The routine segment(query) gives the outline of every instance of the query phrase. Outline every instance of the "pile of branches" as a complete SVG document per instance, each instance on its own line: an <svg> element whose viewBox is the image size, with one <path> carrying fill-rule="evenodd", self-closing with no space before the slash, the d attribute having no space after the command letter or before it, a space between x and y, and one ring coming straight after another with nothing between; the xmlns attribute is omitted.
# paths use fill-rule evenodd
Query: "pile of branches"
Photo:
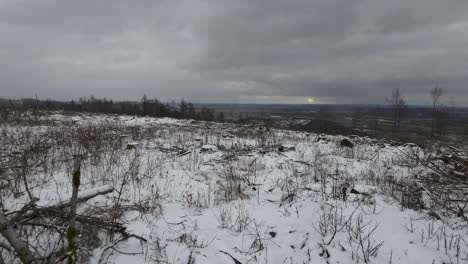
<svg viewBox="0 0 468 264"><path fill-rule="evenodd" d="M82 263L89 259L92 250L100 246L99 231L106 231L112 237L116 234L120 235L122 241L131 237L146 241L144 238L128 233L123 225L110 215L96 213L90 214L77 214L78 205L98 196L105 195L113 192L114 188L108 184L82 193L78 193L80 182L80 158L76 156L72 177L73 191L70 199L45 206L38 205L39 199L30 195L30 200L18 210L9 212L0 210L0 252L5 251L0 256L0 264L7 263L3 257L7 257L8 263L19 261L24 264L47 263Z"/></svg>
<svg viewBox="0 0 468 264"><path fill-rule="evenodd" d="M468 179L468 159L464 151L456 147L449 145L444 148L444 152L437 156L436 158L440 160L446 164L450 169L450 173L454 176L459 177L463 179Z"/></svg>
<svg viewBox="0 0 468 264"><path fill-rule="evenodd" d="M417 173L411 177L404 179L397 180L392 177L385 180L385 188L392 196L401 201L403 207L419 210L428 210L430 215L437 219L441 219L441 215L462 217L467 222L466 210L468 210L468 160L464 151L452 146L444 144L436 144L427 148L428 156L420 157L416 154L400 150L403 155L421 165L428 170L422 174Z"/></svg>

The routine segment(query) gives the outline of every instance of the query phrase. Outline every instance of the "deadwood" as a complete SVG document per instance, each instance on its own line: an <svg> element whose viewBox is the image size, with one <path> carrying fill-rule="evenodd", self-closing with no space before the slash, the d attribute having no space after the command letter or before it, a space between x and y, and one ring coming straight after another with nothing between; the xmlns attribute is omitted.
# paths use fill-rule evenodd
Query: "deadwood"
<svg viewBox="0 0 468 264"><path fill-rule="evenodd" d="M67 249L69 254L68 261L70 263L76 263L77 259L76 250L76 238L78 234L78 230L76 228L76 210L77 206L78 194L80 184L81 172L81 155L74 155L74 164L72 176L72 196L70 202L70 222L69 227L66 234L66 238L68 242L68 247Z"/></svg>
<svg viewBox="0 0 468 264"><path fill-rule="evenodd" d="M35 259L26 242L22 240L4 214L0 210L0 232L5 238L9 243L14 250L19 259L25 264L35 263Z"/></svg>
<svg viewBox="0 0 468 264"><path fill-rule="evenodd" d="M36 202L40 200L38 198L34 198L24 206L17 212L16 213L10 220L11 223L14 223L19 221L25 213L34 207Z"/></svg>
<svg viewBox="0 0 468 264"><path fill-rule="evenodd" d="M71 199L66 201L60 202L44 207L38 207L30 213L24 215L21 219L32 219L37 217L43 214L47 214L47 212L60 211L66 208L71 206L72 202ZM82 203L87 201L98 196L107 194L113 192L114 188L109 185L105 185L86 192L82 192L76 199L76 203Z"/></svg>

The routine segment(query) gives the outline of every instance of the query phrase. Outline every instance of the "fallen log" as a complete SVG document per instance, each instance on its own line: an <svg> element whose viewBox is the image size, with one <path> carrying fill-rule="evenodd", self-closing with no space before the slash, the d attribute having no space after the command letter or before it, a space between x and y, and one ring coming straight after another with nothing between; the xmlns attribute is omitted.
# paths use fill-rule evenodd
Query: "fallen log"
<svg viewBox="0 0 468 264"><path fill-rule="evenodd" d="M34 263L36 260L27 245L16 232L11 223L18 222L24 219L32 219L44 214L52 213L53 214L70 217L63 209L72 205L72 200L64 201L49 205L46 207L39 207L33 208L38 199L34 198L27 204L9 220L6 217L1 211L0 214L0 233L6 238L8 242L15 251L19 259L24 263ZM113 187L109 185L105 185L98 188L87 191L81 192L74 202L81 203L89 200L97 196L107 194L113 191ZM97 222L109 229L109 224L95 219L83 217L78 217L77 221L90 222ZM110 229L120 231L118 232L127 234L123 226L111 226ZM35 210L27 214L27 211L32 209Z"/></svg>
<svg viewBox="0 0 468 264"><path fill-rule="evenodd" d="M126 232L126 227L121 223L113 221L109 219L105 219L91 216L76 214L76 221L83 225L87 225L92 226L106 230L112 232L118 233L127 238L133 237L142 241L147 242L147 240L140 236L130 233ZM44 214L62 219L66 219L70 218L70 213L60 210L48 209Z"/></svg>
<svg viewBox="0 0 468 264"><path fill-rule="evenodd" d="M105 185L91 190L85 191L81 191L78 196L76 202L79 203L85 202L97 196L102 195L104 195L113 192L114 188L109 185ZM70 206L72 202L71 199L70 200L58 202L59 203L49 205L46 207L42 207L38 208L39 210L50 209L58 209L65 208Z"/></svg>
<svg viewBox="0 0 468 264"><path fill-rule="evenodd" d="M71 204L71 198L70 200L49 204L48 206L42 207L38 206L31 212L22 216L21 219L32 219L44 213L54 211L60 211L70 206ZM81 192L77 198L76 203L80 203L85 202L95 197L100 195L104 195L110 193L114 191L113 187L109 185L105 185L91 190Z"/></svg>
<svg viewBox="0 0 468 264"><path fill-rule="evenodd" d="M0 210L0 232L14 250L16 254L23 264L28 264L35 263L35 259L26 242L20 237L11 224L2 212Z"/></svg>

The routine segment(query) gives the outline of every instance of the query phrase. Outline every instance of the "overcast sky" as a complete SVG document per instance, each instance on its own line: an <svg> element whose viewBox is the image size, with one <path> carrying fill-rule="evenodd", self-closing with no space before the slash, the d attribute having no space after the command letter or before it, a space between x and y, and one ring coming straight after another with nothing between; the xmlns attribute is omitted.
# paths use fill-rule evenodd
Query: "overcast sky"
<svg viewBox="0 0 468 264"><path fill-rule="evenodd" d="M92 95L116 99L139 100L143 94L165 100L184 98L196 102L281 103L383 103L393 88L400 87L411 104L428 103L428 90L438 82L445 90L445 102L468 106L468 0L162 0L0 0L0 97L13 98L38 96L42 98L69 99Z"/></svg>

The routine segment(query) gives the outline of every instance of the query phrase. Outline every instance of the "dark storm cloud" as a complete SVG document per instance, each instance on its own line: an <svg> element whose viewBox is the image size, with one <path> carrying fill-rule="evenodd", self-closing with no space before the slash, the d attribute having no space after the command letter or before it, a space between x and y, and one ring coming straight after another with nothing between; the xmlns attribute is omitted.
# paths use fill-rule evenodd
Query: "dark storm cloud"
<svg viewBox="0 0 468 264"><path fill-rule="evenodd" d="M382 103L393 88L401 88L411 103L427 103L427 90L438 81L459 105L468 105L468 49L468 0L291 0L287 1L271 0L139 0L135 1L121 0L34 0L0 0L0 97L16 97L35 96L65 99L90 95L111 97L117 99L139 99L143 93L168 100L184 97L194 101L217 102L264 102L306 103L311 96L318 102L359 103Z"/></svg>

